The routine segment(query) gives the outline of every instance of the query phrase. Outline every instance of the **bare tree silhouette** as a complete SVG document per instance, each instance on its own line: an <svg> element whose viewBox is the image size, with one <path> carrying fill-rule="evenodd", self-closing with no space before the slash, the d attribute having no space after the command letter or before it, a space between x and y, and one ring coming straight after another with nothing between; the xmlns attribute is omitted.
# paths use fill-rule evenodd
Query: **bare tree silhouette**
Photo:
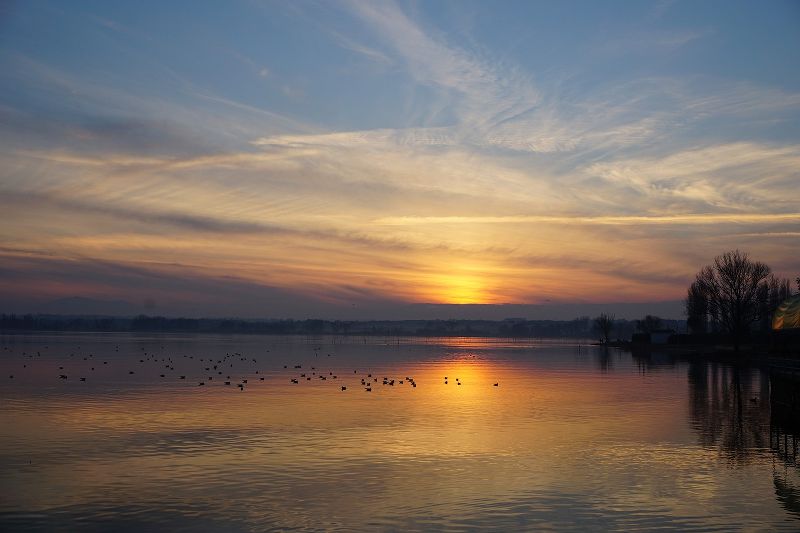
<svg viewBox="0 0 800 533"><path fill-rule="evenodd" d="M610 335L614 324L615 316L612 314L601 313L599 316L594 319L594 324L596 329L601 335L603 343L608 344Z"/></svg>
<svg viewBox="0 0 800 533"><path fill-rule="evenodd" d="M759 296L764 290L762 286L770 274L770 269L766 264L750 260L746 253L735 250L716 257L713 264L702 268L689 290L689 295L696 294L706 301L708 306L708 313L714 321L718 322L723 330L729 334L734 343L734 349L738 351L742 339L752 323L759 319L762 311L759 305ZM687 301L687 315L690 310Z"/></svg>

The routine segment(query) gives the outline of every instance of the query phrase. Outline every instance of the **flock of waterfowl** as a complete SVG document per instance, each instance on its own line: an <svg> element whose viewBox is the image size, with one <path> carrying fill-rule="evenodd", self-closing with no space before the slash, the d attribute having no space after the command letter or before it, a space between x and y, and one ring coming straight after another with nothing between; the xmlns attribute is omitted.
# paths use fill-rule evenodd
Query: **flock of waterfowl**
<svg viewBox="0 0 800 533"><path fill-rule="evenodd" d="M138 357L127 357L123 359L98 357L93 353L82 354L80 345L76 350L69 353L68 360L53 364L58 366L58 372L53 371L58 380L69 380L70 376L65 372L65 365L86 374L77 376L79 381L86 382L96 368L102 365L107 369L111 362L112 366L127 365L127 375L134 375L139 371L152 374L153 365L157 365L159 379L197 380L197 387L221 382L223 386L234 386L242 392L250 382L262 382L267 379L261 368L251 368L258 363L258 359L244 356L241 352L227 353L220 358L200 357L184 354L179 358L147 351L142 346ZM348 391L348 386L329 364L325 370L307 364L305 371L302 363L283 364L283 369L290 372L283 373L278 369L271 369L278 376L288 377L290 383L298 385L304 382L317 381L336 381L341 391ZM394 377L373 375L371 371L360 372L356 369L353 374L365 392L372 392L374 386L396 387L406 385L416 389L417 383L413 376ZM24 351L19 354L24 361L35 360L42 357L41 352L29 353ZM183 361L178 366L184 369L191 366L192 372L182 373L176 370L176 360ZM313 348L315 360L319 360L321 347ZM2 346L3 351L9 355L14 354L13 348ZM454 382L458 387L464 383L456 376ZM443 384L447 385L451 382L447 376L443 376ZM26 369L29 363L23 361L21 369ZM15 374L8 374L8 379L15 380ZM114 345L114 351L119 354L119 345ZM48 345L41 348L48 351ZM495 382L493 386L498 387L499 383ZM82 361L86 364L74 364ZM242 369L242 365L251 367Z"/></svg>

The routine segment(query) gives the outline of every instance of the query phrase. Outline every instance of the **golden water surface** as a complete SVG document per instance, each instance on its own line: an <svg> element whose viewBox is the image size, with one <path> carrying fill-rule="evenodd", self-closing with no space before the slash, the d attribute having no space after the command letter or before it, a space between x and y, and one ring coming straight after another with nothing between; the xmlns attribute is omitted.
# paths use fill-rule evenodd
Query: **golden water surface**
<svg viewBox="0 0 800 533"><path fill-rule="evenodd" d="M680 362L659 354L632 355L577 343L460 339L329 338L202 335L56 334L35 336L9 335L0 338L0 530L228 531L301 530L463 530L481 528L499 530L799 530L800 526L800 476L795 449L773 442L782 429L771 424L769 376L761 371L705 362Z"/></svg>

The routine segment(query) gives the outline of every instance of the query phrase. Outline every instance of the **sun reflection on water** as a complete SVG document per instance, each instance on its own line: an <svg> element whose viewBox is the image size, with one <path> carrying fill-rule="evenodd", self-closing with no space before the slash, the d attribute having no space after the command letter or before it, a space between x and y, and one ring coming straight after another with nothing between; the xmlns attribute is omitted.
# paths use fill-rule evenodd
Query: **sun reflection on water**
<svg viewBox="0 0 800 533"><path fill-rule="evenodd" d="M0 518L36 514L46 524L93 519L106 526L148 517L167 529L195 529L227 521L245 529L427 529L558 525L567 529L674 526L684 528L769 524L772 530L787 526L774 494L773 469L768 449L733 467L719 464L719 452L707 442L705 425L699 434L690 422L711 407L704 383L714 383L703 372L670 367L642 372L641 363L615 356L612 368L600 371L599 357L569 345L524 344L486 339L450 339L446 344L424 339L404 345L353 344L325 345L323 350L302 342L264 347L256 337L237 341L200 338L192 342L124 346L101 373L84 382L54 379L52 370L63 364L69 373L85 370L83 359L68 358L63 350L27 366L13 385L4 382L0 424L8 429L0 442L3 487L16 487L0 500ZM215 379L201 387L197 358L234 352L258 354L258 363L238 361L225 372L247 383L243 391ZM167 356L186 380L160 377ZM780 486L798 486L796 471L783 475ZM158 362L139 363L143 351L157 354ZM762 410L755 405L748 411L755 421ZM91 351L104 354L102 345L93 345ZM289 381L303 374L313 379ZM126 373L135 363L137 374Z"/></svg>

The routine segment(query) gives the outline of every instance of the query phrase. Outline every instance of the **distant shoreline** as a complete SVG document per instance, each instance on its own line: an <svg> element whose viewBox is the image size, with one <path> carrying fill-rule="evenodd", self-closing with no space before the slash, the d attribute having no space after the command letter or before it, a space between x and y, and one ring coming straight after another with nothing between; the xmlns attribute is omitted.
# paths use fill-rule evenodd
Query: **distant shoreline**
<svg viewBox="0 0 800 533"><path fill-rule="evenodd" d="M93 332L208 333L264 334L283 335L384 336L519 338L558 338L588 340L597 340L591 317L585 316L570 320L528 320L520 318L501 320L384 320L354 321L311 319L298 320L292 319L260 320L221 318L172 318L142 315L134 317L37 315L5 315L0 315L0 332L80 332ZM622 338L630 337L636 327L636 321L618 320L615 324L615 336ZM685 329L685 321L664 320L665 326L680 331Z"/></svg>

